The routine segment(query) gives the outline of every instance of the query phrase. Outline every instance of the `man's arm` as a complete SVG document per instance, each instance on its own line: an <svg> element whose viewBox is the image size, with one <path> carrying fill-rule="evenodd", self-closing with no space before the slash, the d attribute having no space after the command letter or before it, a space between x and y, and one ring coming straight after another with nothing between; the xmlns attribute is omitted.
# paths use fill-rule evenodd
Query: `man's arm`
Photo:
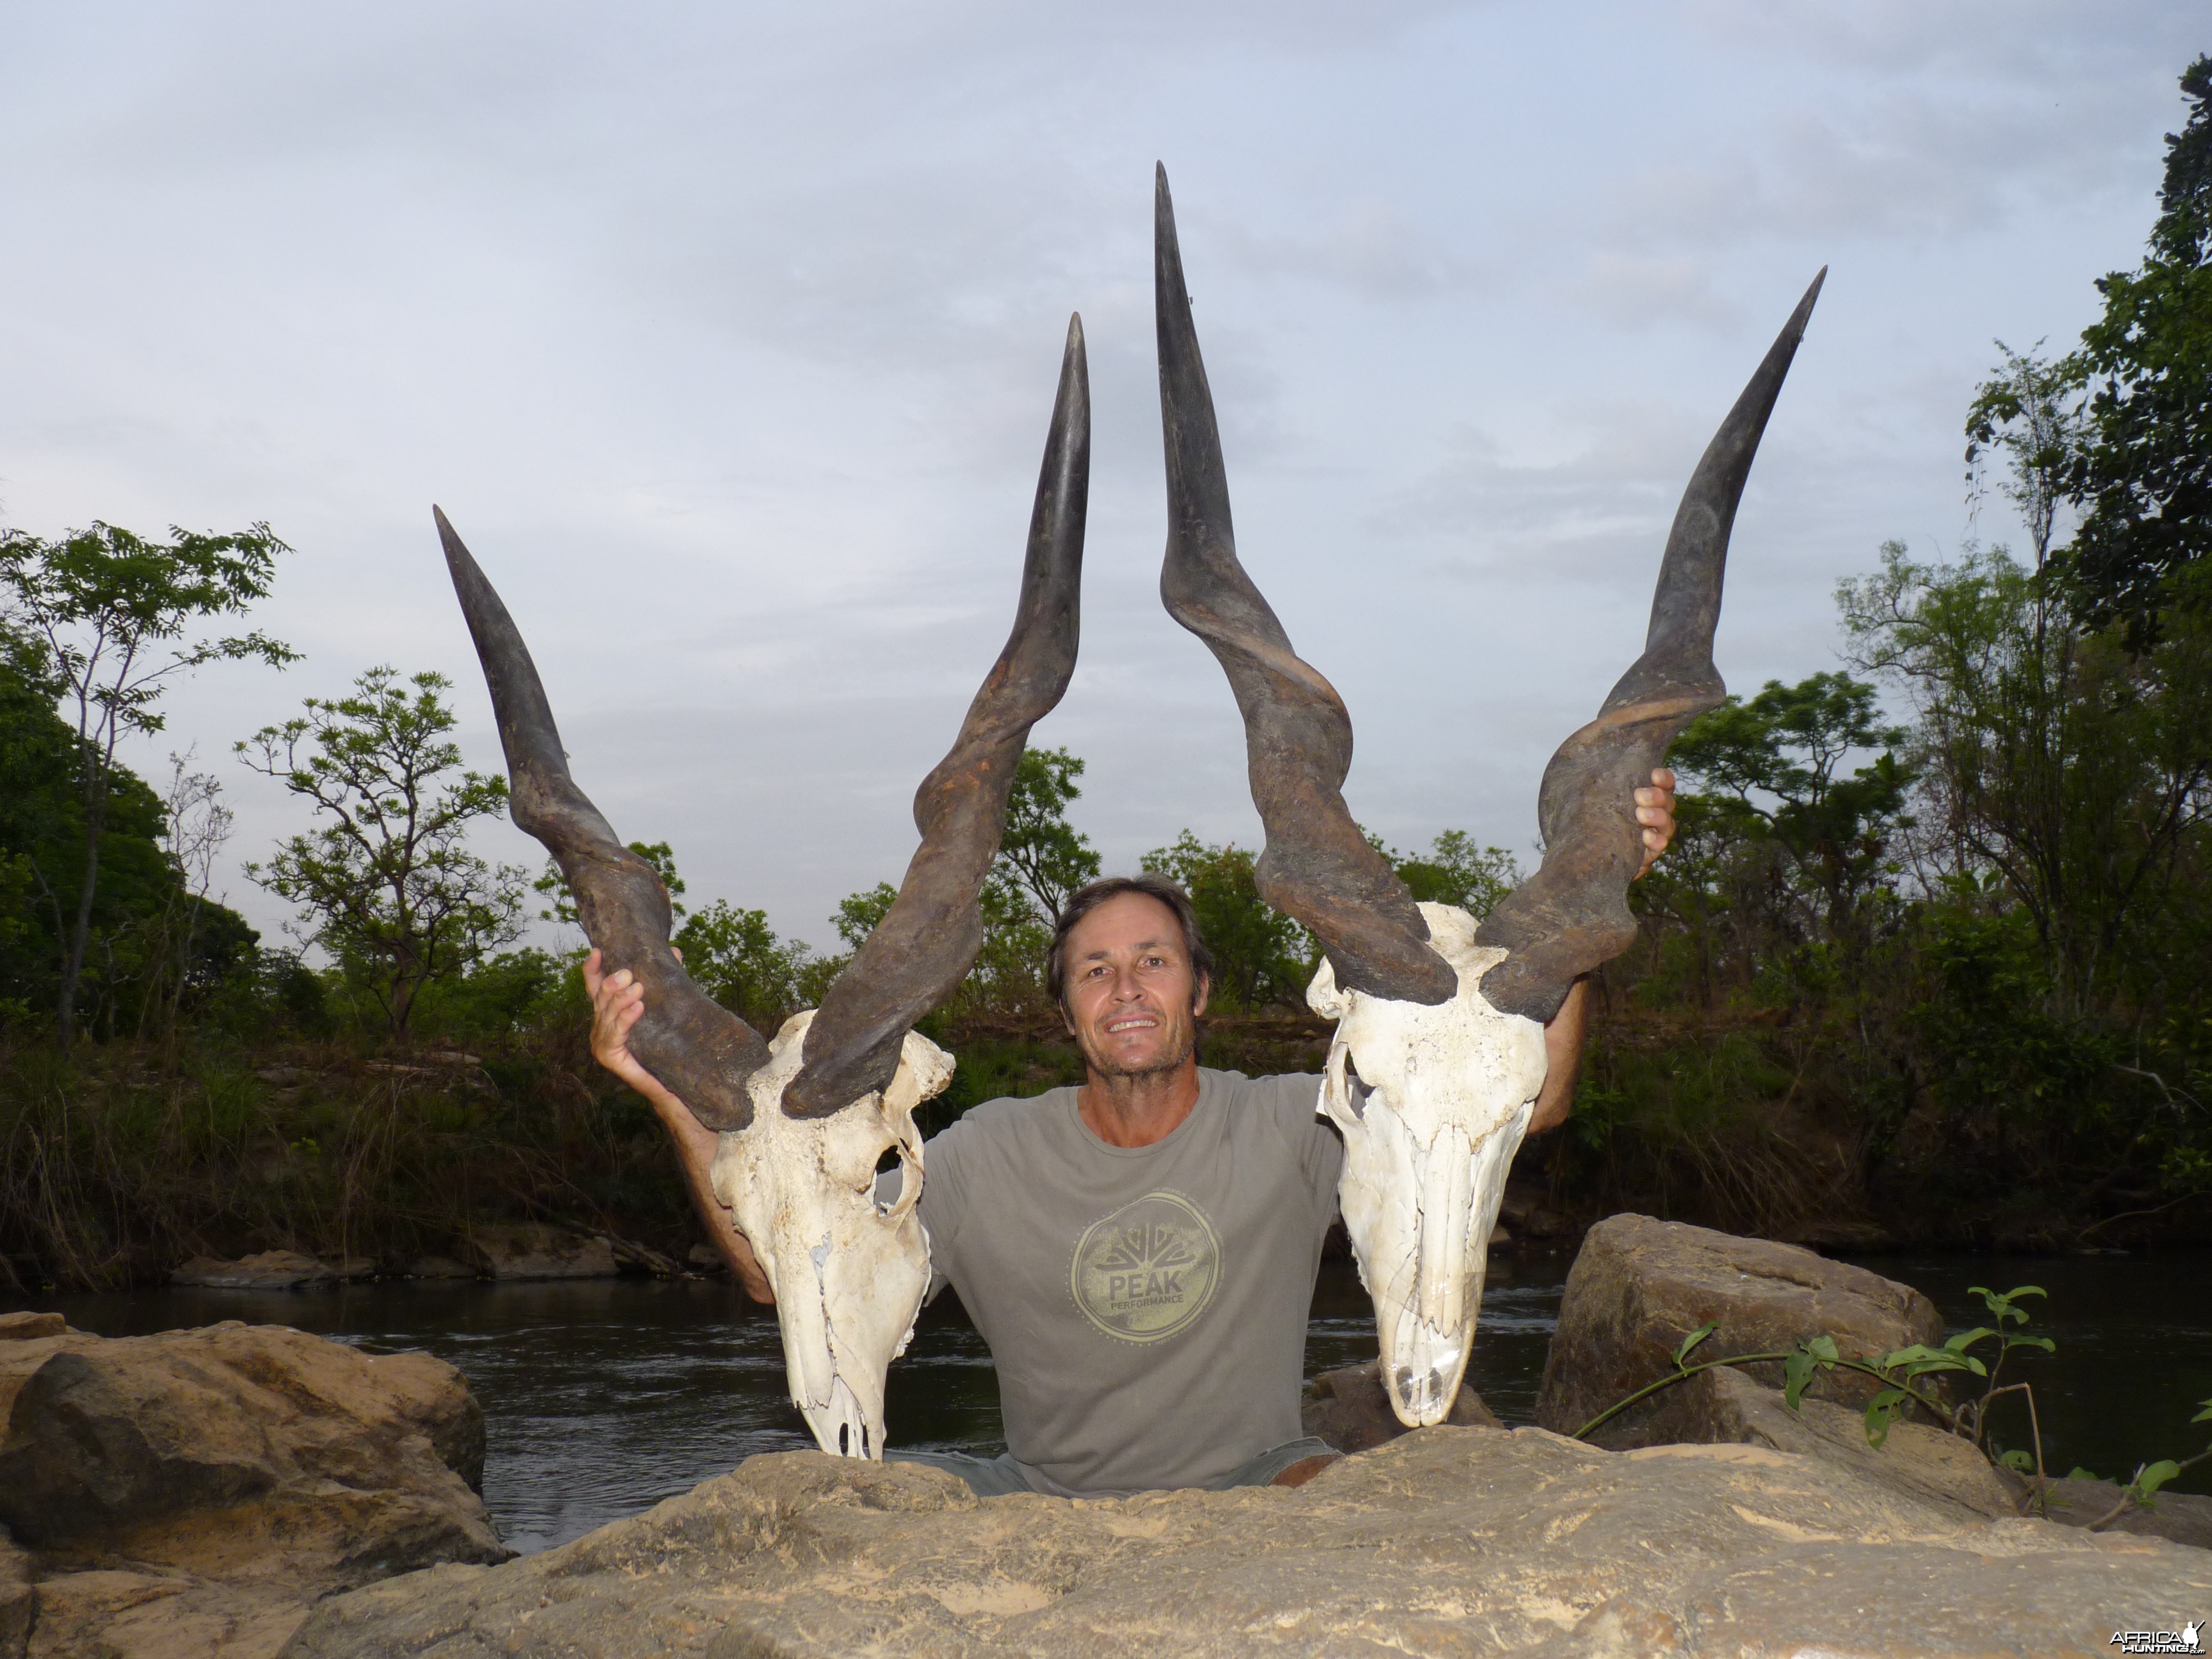
<svg viewBox="0 0 2212 1659"><path fill-rule="evenodd" d="M1588 975L1577 980L1545 1031L1547 1073L1529 1121L1528 1133L1543 1133L1564 1121L1571 1108L1588 1023ZM1637 879L1648 873L1671 841L1675 827L1673 813L1675 778L1670 769L1658 768L1651 774L1652 785L1635 790L1636 817L1643 826L1644 859Z"/></svg>
<svg viewBox="0 0 2212 1659"><path fill-rule="evenodd" d="M1553 1128L1565 1121L1571 1111L1587 1026L1588 981L1586 976L1576 980L1557 1013L1545 1027L1544 1036L1547 1066L1545 1082L1538 1096L1526 1133L1533 1134Z"/></svg>
<svg viewBox="0 0 2212 1659"><path fill-rule="evenodd" d="M749 1243L713 1190L709 1176L719 1136L699 1121L688 1108L640 1064L628 1048L628 1034L644 1011L644 990L626 969L604 975L600 952L594 948L582 966L586 988L594 1006L591 1047L596 1060L647 1101L672 1136L694 1206L708 1234L751 1300L772 1304L774 1292Z"/></svg>

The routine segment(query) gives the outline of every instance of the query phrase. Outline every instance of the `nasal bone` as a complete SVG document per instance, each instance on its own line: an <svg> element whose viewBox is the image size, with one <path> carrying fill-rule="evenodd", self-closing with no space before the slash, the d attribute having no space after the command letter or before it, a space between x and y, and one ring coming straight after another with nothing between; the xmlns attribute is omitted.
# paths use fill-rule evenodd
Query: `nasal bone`
<svg viewBox="0 0 2212 1659"><path fill-rule="evenodd" d="M1470 1150L1465 1131L1455 1125L1446 1127L1426 1153L1419 1185L1419 1240L1416 1273L1417 1304L1422 1321L1434 1330L1455 1334L1462 1324L1466 1305L1473 1180Z"/></svg>

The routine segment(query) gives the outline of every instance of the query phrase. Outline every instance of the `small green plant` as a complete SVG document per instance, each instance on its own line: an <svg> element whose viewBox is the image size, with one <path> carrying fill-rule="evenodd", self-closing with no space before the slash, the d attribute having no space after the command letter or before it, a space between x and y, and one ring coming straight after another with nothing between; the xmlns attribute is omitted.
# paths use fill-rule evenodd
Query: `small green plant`
<svg viewBox="0 0 2212 1659"><path fill-rule="evenodd" d="M2036 1423L2032 1391L2027 1383L1996 1384L2005 1359L2016 1347L2055 1351L2051 1339L2007 1331L2006 1326L2027 1323L2028 1315L2016 1304L2022 1297L2045 1294L2032 1285L2002 1293L1974 1286L1997 1324L1959 1333L1938 1348L1911 1344L1872 1360L1843 1357L1827 1334L1805 1339L1786 1350L1732 1356L1692 1363L1691 1357L1718 1327L1708 1322L1686 1334L1673 1353L1674 1372L1619 1401L1575 1431L1574 1438L1586 1438L1600 1426L1647 1398L1716 1367L1778 1362L1784 1367L1785 1405L1798 1411L1804 1391L1821 1372L1839 1370L1862 1374L1882 1384L1864 1407L1865 1433L1871 1446L1881 1447L1895 1421L1909 1408L1917 1405L1950 1431L1984 1446L1986 1407L1996 1395L2019 1391L2027 1395L2033 1425ZM1948 1404L1923 1379L1962 1374L1984 1379L1982 1393L1955 1406ZM2033 1457L2008 1453L2001 1461L2023 1473L2033 1468L2042 1485L2041 1437L2037 1425ZM1972 1350L1993 1340L1999 1344L1993 1364L1987 1364Z"/></svg>
<svg viewBox="0 0 2212 1659"><path fill-rule="evenodd" d="M1804 1339L1787 1350L1737 1355L1692 1363L1691 1357L1718 1327L1709 1322L1687 1334L1672 1353L1674 1371L1612 1405L1574 1432L1581 1440L1632 1407L1705 1370L1723 1366L1778 1363L1784 1367L1785 1405L1798 1411L1805 1390L1822 1370L1844 1370L1867 1376L1882 1383L1863 1407L1868 1443L1879 1449L1899 1416L1917 1405L1952 1432L1989 1451L1987 1416L1991 1403L2004 1395L2021 1394L2028 1410L2033 1449L2011 1449L1995 1455L2001 1467L2034 1480L2022 1510L2032 1503L2046 1514L2049 1487L2033 1389L2027 1382L1998 1384L2006 1360L2018 1349L2055 1352L2052 1339L2018 1330L2030 1321L2021 1299L2046 1296L2042 1287L2026 1285L2002 1293L1984 1286L1973 1286L1995 1323L1954 1334L1940 1349L1916 1344L1895 1350L1874 1361L1844 1358L1827 1334ZM2106 1528L2132 1507L2154 1509L2156 1492L2196 1465L2212 1459L2212 1444L2187 1460L2161 1460L2140 1465L2112 1509L2087 1525L2091 1531ZM1926 1377L1968 1375L1983 1379L1980 1392L1952 1406L1920 1383ZM2191 1423L2212 1423L2212 1399L2206 1399ZM1998 1346L1987 1365L1972 1350L1993 1341ZM2078 1465L2067 1478L2095 1480L2102 1478Z"/></svg>
<svg viewBox="0 0 2212 1659"><path fill-rule="evenodd" d="M2114 1522L2132 1506L2151 1510L2156 1507L2155 1493L2191 1468L2212 1458L2212 1444L2204 1450L2181 1461L2164 1459L2138 1466L2132 1479L2121 1487L2119 1501L2105 1514L2087 1524L2087 1530L2100 1530ZM2212 1397L2199 1402L2201 1410L2190 1419L2191 1423L2212 1422ZM2069 1479L2096 1480L2102 1478L2078 1465L2069 1472Z"/></svg>

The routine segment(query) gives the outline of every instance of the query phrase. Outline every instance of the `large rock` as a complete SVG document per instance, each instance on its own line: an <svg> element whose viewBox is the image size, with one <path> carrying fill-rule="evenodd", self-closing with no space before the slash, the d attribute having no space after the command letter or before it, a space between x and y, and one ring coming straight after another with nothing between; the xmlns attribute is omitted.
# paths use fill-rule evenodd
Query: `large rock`
<svg viewBox="0 0 2212 1659"><path fill-rule="evenodd" d="M36 1586L36 1621L28 1632L24 1659L275 1659L307 1615L307 1601L277 1583L226 1584L169 1568L100 1568L52 1576Z"/></svg>
<svg viewBox="0 0 2212 1659"><path fill-rule="evenodd" d="M1873 1358L1913 1343L1941 1345L1943 1325L1935 1305L1916 1290L1801 1248L1624 1213L1591 1228L1570 1273L1534 1413L1539 1425L1568 1435L1632 1392L1673 1372L1672 1355L1685 1335L1709 1322L1718 1327L1696 1352L1698 1359L1785 1350L1804 1338L1826 1333L1846 1358ZM1824 1372L1810 1391L1814 1396L1864 1401L1880 1385L1857 1373ZM1600 1437L1609 1445L1650 1443L1643 1422L1656 1407L1642 1405L1608 1425ZM1779 1385L1782 1368L1778 1364L1755 1368L1759 1380Z"/></svg>
<svg viewBox="0 0 2212 1659"><path fill-rule="evenodd" d="M1381 1376L1380 1358L1365 1364L1322 1373L1308 1384L1302 1401L1302 1429L1304 1435L1320 1437L1343 1453L1366 1450L1410 1431L1395 1416ZM1446 1422L1455 1426L1497 1428L1503 1425L1472 1389L1462 1383Z"/></svg>
<svg viewBox="0 0 2212 1659"><path fill-rule="evenodd" d="M35 1609L34 1566L28 1554L13 1544L0 1528L0 1659L22 1659L27 1650Z"/></svg>
<svg viewBox="0 0 2212 1659"><path fill-rule="evenodd" d="M478 1229L470 1241L495 1279L511 1280L549 1280L614 1278L622 1271L612 1245L605 1237L577 1235L541 1223Z"/></svg>
<svg viewBox="0 0 2212 1659"><path fill-rule="evenodd" d="M2121 1504L2122 1488L2112 1481L2059 1478L2049 1481L2039 1498L2033 1480L2001 1469L1996 1474L2014 1497L2016 1508L2069 1526L2095 1526L2158 1537L2212 1550L2212 1497L2167 1492L2155 1493L2151 1508Z"/></svg>
<svg viewBox="0 0 2212 1659"><path fill-rule="evenodd" d="M277 1250L248 1255L233 1262L203 1256L196 1257L170 1273L170 1283L181 1286L238 1290L276 1291L328 1289L341 1282L339 1272L313 1258L294 1252Z"/></svg>
<svg viewBox="0 0 2212 1659"><path fill-rule="evenodd" d="M2033 1520L1960 1522L1948 1510L1829 1462L1753 1446L1667 1446L1614 1454L1543 1432L1443 1427L1416 1431L1332 1465L1306 1486L1075 1502L1027 1494L982 1500L941 1471L796 1453L762 1456L681 1498L556 1550L495 1568L445 1566L324 1601L286 1650L286 1659L625 1659L815 1655L1270 1656L1559 1654L1630 1656L2104 1655L2113 1630L2212 1602L2212 1555L2157 1540L2087 1534Z"/></svg>
<svg viewBox="0 0 2212 1659"><path fill-rule="evenodd" d="M1880 1449L1868 1442L1863 1412L1808 1397L1793 1411L1778 1389L1764 1386L1735 1367L1708 1370L1654 1398L1652 1412L1640 1415L1634 1444L1644 1446L1668 1443L1744 1444L1814 1457L1850 1468L1871 1480L1913 1492L1962 1521L2014 1516L2019 1510L2014 1493L1972 1442L1933 1427L1905 1421L1892 1425Z"/></svg>
<svg viewBox="0 0 2212 1659"><path fill-rule="evenodd" d="M272 1654L315 1596L440 1562L508 1559L477 1493L483 1457L483 1419L457 1370L422 1353L374 1356L295 1330L233 1323L115 1340L70 1330L0 1342L0 1523L33 1557L37 1583L33 1655Z"/></svg>

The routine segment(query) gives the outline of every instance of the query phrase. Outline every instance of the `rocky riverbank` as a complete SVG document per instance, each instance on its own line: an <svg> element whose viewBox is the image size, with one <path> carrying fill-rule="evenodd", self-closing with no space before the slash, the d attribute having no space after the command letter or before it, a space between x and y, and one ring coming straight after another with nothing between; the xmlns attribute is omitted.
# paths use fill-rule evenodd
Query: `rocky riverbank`
<svg viewBox="0 0 2212 1659"><path fill-rule="evenodd" d="M269 1659L319 1597L434 1564L507 1560L477 1492L485 1450L483 1415L454 1368L419 1352L375 1356L283 1328L230 1323L149 1337L108 1340L68 1329L58 1314L0 1316L0 1659Z"/></svg>
<svg viewBox="0 0 2212 1659"><path fill-rule="evenodd" d="M631 1655L1337 1654L2103 1654L2114 1630L2178 1626L2212 1596L2211 1500L2172 1496L2092 1532L2118 1499L2112 1487L2062 1482L2039 1519L2024 1487L1959 1437L1906 1420L1869 1445L1854 1382L1836 1375L1793 1409L1760 1368L1716 1368L1608 1423L1590 1445L1556 1432L1672 1369L1681 1334L1712 1322L1710 1352L1770 1350L1825 1334L1843 1354L1873 1354L1941 1334L1932 1307L1909 1288L1796 1248L1623 1215L1592 1230L1569 1280L1535 1427L1504 1429L1469 1391L1446 1427L1407 1433L1389 1416L1372 1365L1330 1371L1309 1388L1307 1426L1353 1452L1304 1487L1073 1502L1029 1496L982 1501L937 1472L791 1453L759 1456L672 1501L537 1557L507 1560L472 1489L483 1456L483 1423L457 1372L418 1353L375 1357L282 1328L235 1325L104 1342L38 1314L0 1319L0 1659L629 1659Z"/></svg>
<svg viewBox="0 0 2212 1659"><path fill-rule="evenodd" d="M804 1452L752 1459L734 1474L567 1547L497 1568L444 1566L324 1603L288 1649L288 1659L441 1659L896 1654L902 1656L1419 1655L2105 1654L2113 1631L2212 1604L2212 1553L2160 1540L2090 1534L2033 1519L1972 1519L1834 1461L1752 1446L1666 1446L1616 1454L1538 1431L1442 1427L1407 1435L1328 1468L1304 1487L1073 1502L1025 1495L979 1501L950 1475L913 1467L866 1465Z"/></svg>

